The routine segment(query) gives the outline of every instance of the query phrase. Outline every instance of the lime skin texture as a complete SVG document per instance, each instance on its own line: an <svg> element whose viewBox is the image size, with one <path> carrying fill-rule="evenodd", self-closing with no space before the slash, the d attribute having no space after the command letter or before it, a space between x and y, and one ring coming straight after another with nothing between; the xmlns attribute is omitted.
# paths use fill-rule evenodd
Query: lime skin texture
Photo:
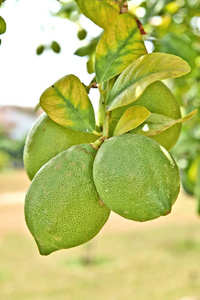
<svg viewBox="0 0 200 300"><path fill-rule="evenodd" d="M23 155L24 165L26 171L30 180L32 180L35 175L40 168L53 157L65 150L77 144L89 143L93 142L99 138L95 135L90 133L78 132L61 126L53 121L44 113L37 120L33 126L30 130L27 136Z"/></svg>
<svg viewBox="0 0 200 300"><path fill-rule="evenodd" d="M177 101L172 93L168 87L161 81L158 81L151 84L145 91L139 99L129 105L115 109L111 113L110 135L112 136L113 131L116 126L118 121L127 108L136 105L140 105L145 107L152 113L160 114L164 115L173 119L177 119L181 118L181 113L179 105ZM181 124L176 124L164 131L156 135L151 137L151 138L155 140L165 147L168 151L172 149L176 143L180 135L181 129ZM135 129L130 131L130 133L137 133L137 129ZM144 126L145 122L140 125L140 128Z"/></svg>
<svg viewBox="0 0 200 300"><path fill-rule="evenodd" d="M125 218L137 221L148 221L169 214L172 206L177 198L180 188L180 180L178 168L171 154L162 146L153 139L141 135L125 134L120 136L110 138L103 143L98 151L94 161L93 172L94 181L98 192L102 200L111 210Z"/></svg>
<svg viewBox="0 0 200 300"><path fill-rule="evenodd" d="M47 255L54 251L61 249L66 249L80 245L92 239L101 229L106 222L110 213L110 209L104 205L98 194L94 184L92 175L93 163L96 151L90 144L83 144L74 146L59 154L42 167L36 175L31 183L25 199L25 217L27 225L35 240L39 249L41 255Z"/></svg>

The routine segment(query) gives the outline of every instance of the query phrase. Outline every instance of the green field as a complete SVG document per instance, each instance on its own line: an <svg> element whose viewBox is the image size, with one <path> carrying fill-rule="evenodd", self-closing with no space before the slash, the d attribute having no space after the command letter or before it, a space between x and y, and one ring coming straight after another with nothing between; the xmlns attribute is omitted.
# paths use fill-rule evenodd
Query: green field
<svg viewBox="0 0 200 300"><path fill-rule="evenodd" d="M0 300L65 300L124 300L128 299L135 300L195 300L200 299L200 221L195 212L195 201L182 194L175 205L171 215L153 221L140 224L123 219L113 214L99 235L89 243L73 249L58 251L46 257L40 256L35 243L28 231L25 224L23 214L23 203L5 204L0 205ZM0 200L6 197L21 197L23 202L23 193L19 194L15 193L9 194L0 194ZM89 258L91 263L86 263Z"/></svg>

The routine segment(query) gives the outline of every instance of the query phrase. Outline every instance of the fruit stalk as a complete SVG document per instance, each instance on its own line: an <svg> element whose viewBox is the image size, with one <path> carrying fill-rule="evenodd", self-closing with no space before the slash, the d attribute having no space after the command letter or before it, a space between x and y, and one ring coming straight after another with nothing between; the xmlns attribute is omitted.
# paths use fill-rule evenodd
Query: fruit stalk
<svg viewBox="0 0 200 300"><path fill-rule="evenodd" d="M94 142L89 144L95 149L98 150L102 143L103 143L105 139L103 136L101 137L97 140Z"/></svg>
<svg viewBox="0 0 200 300"><path fill-rule="evenodd" d="M108 139L109 137L109 123L111 114L110 112L106 112L105 115L104 123L103 128L103 135L104 139Z"/></svg>
<svg viewBox="0 0 200 300"><path fill-rule="evenodd" d="M99 102L99 106L97 114L98 119L98 123L100 127L103 127L106 115L105 114L105 108L107 100L107 98L116 80L116 76L108 81L98 86L100 94Z"/></svg>

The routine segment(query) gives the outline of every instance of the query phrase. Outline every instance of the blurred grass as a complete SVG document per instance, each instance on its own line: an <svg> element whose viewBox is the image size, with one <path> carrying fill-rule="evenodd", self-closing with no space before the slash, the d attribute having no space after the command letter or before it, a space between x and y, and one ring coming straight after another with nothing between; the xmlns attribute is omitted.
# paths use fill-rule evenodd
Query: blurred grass
<svg viewBox="0 0 200 300"><path fill-rule="evenodd" d="M21 169L8 169L0 172L0 193L8 192L25 191L28 187L30 182L23 168Z"/></svg>
<svg viewBox="0 0 200 300"><path fill-rule="evenodd" d="M95 299L116 300L133 299L142 300L146 299L157 300L174 300L189 295L200 295L200 248L199 227L190 224L180 225L168 226L164 228L151 228L144 231L137 231L102 235L96 238L90 245L94 261L89 265L83 264L83 257L88 248L85 244L79 248L57 252L47 257L40 257L33 240L29 237L18 233L7 234L0 243L0 298L8 300L43 299L64 299L81 300Z"/></svg>
<svg viewBox="0 0 200 300"><path fill-rule="evenodd" d="M196 216L194 200L186 198L179 199L171 214L164 218L142 224L129 221L121 218L113 214L101 233L89 243L73 249L58 251L46 257L40 256L35 243L25 225L23 215L23 203L0 206L0 299L5 300L93 300L123 300L127 299L140 300L180 300L187 296L193 296L200 297L200 219ZM89 264L84 263L88 257L93 261Z"/></svg>

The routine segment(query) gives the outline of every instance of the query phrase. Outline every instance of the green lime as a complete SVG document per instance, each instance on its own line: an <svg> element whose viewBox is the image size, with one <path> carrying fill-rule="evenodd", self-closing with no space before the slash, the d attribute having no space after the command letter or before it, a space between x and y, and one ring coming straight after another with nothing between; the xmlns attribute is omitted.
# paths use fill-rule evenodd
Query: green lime
<svg viewBox="0 0 200 300"><path fill-rule="evenodd" d="M87 35L87 31L84 29L80 29L82 30L79 30L77 35L79 40L81 40L85 39Z"/></svg>
<svg viewBox="0 0 200 300"><path fill-rule="evenodd" d="M153 139L141 135L126 134L119 136L110 138L103 143L98 151L94 161L93 174L95 184L98 192L104 203L112 210L125 218L137 221L145 221L157 218L169 214L172 206L177 198L180 188L180 180L178 167L170 153L162 146Z"/></svg>
<svg viewBox="0 0 200 300"><path fill-rule="evenodd" d="M131 106L138 105L144 106L152 113L160 114L164 115L173 119L177 119L181 118L181 114L179 105L174 96L169 89L163 82L158 81L153 83L148 87L140 98L136 101L127 106L121 107L112 111L111 116L110 132L111 136L118 121L127 108ZM179 137L181 130L181 124L176 124L168 129L156 135L151 137L162 145L168 150L171 150L176 143ZM137 128L129 132L132 133L137 133ZM144 126L145 122L139 126L142 127Z"/></svg>
<svg viewBox="0 0 200 300"><path fill-rule="evenodd" d="M74 146L51 159L36 175L31 183L25 199L25 217L27 225L35 240L42 255L47 255L54 251L61 249L65 249L77 246L86 242L93 238L101 229L109 217L110 211L103 203L98 194L93 181L92 171L94 158L97 151L89 144L83 144Z"/></svg>
<svg viewBox="0 0 200 300"><path fill-rule="evenodd" d="M0 16L0 34L4 34L6 30L6 23L4 19Z"/></svg>
<svg viewBox="0 0 200 300"><path fill-rule="evenodd" d="M79 132L61 126L53 121L45 114L39 117L29 132L26 139L23 158L24 158L24 165L27 173L31 181L39 169L53 157L65 150L77 144L89 143L93 142L99 138L95 134Z"/></svg>
<svg viewBox="0 0 200 300"><path fill-rule="evenodd" d="M55 41L52 41L51 45L51 49L56 53L60 53L61 49L60 45Z"/></svg>
<svg viewBox="0 0 200 300"><path fill-rule="evenodd" d="M41 55L44 51L45 49L44 45L39 45L36 50L37 55Z"/></svg>

